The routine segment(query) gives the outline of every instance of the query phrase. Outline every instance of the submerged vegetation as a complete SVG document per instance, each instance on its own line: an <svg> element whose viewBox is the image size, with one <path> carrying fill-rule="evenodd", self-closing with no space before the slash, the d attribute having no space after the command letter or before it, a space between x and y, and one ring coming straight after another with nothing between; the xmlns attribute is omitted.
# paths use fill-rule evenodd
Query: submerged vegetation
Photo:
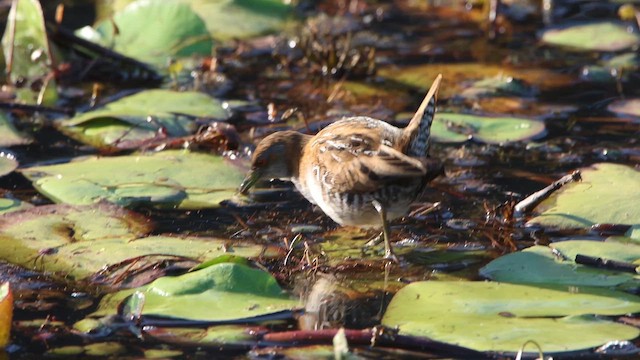
<svg viewBox="0 0 640 360"><path fill-rule="evenodd" d="M358 358L384 357L497 358L524 356L635 358L639 351L640 173L639 9L623 1L543 1L472 1L444 2L388 1L144 0L46 2L15 0L0 4L0 12L6 16L0 61L5 65L0 96L0 243L0 343L12 358L58 357L205 358L215 357ZM382 260L383 246L362 247L377 231L338 226L283 181L262 182L248 198L237 194L255 144L274 131L295 130L312 135L343 116L366 115L405 127L436 75L443 74L430 154L445 163L445 175L436 179L405 216L390 225L398 264Z"/></svg>

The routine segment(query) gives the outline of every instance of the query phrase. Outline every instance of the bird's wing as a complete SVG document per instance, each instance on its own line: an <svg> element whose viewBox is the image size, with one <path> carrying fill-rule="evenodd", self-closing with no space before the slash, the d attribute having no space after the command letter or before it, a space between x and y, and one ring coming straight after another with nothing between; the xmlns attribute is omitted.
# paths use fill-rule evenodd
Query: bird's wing
<svg viewBox="0 0 640 360"><path fill-rule="evenodd" d="M312 145L312 151L316 159L318 178L334 191L339 192L368 192L375 191L387 183L399 181L403 179L425 177L427 170L421 159L410 157L392 147L396 135L385 126L376 127L371 124L361 127L356 123L346 123L343 127L339 124L318 134Z"/></svg>

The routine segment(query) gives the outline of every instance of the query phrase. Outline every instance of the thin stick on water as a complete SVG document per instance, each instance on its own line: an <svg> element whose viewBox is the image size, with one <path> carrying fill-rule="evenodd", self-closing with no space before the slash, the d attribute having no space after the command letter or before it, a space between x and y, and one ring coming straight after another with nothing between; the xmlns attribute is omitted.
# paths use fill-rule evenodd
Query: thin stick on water
<svg viewBox="0 0 640 360"><path fill-rule="evenodd" d="M576 181L581 181L581 174L580 170L577 170L567 175L554 182L548 186L530 195L526 198L518 203L514 208L514 214L516 218L518 218L531 211L535 207L550 196L551 194L567 184Z"/></svg>

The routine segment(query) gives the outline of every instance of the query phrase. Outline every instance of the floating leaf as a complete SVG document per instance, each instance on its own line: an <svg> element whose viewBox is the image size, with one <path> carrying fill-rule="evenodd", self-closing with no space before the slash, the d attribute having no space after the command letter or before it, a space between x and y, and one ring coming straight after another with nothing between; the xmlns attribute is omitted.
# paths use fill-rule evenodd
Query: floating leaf
<svg viewBox="0 0 640 360"><path fill-rule="evenodd" d="M636 239L640 239L640 208L636 205L640 203L640 172L631 167L623 165L606 163L598 163L589 168L582 169L582 181L568 184L553 194L534 209L538 215L531 219L528 224L534 224L561 229L587 228L596 224L624 224L632 226L626 235Z"/></svg>
<svg viewBox="0 0 640 360"><path fill-rule="evenodd" d="M243 39L281 30L285 25L292 12L293 8L290 3L279 0L180 0L181 3L190 5L193 10L202 17L210 34L216 39L227 40L238 38ZM131 0L115 0L113 5L114 11L119 12L132 2ZM165 0L154 0L160 2Z"/></svg>
<svg viewBox="0 0 640 360"><path fill-rule="evenodd" d="M499 76L484 79L474 82L471 87L465 89L459 95L464 98L476 99L477 98L491 96L510 96L531 97L537 94L537 90L521 80L508 76L497 75Z"/></svg>
<svg viewBox="0 0 640 360"><path fill-rule="evenodd" d="M171 150L157 153L111 157L90 157L64 164L34 167L20 170L33 184L36 189L56 202L78 205L84 205L105 201L124 206L129 206L143 204L186 209L218 208L220 202L233 196L238 185L244 179L244 171L228 162L222 157L180 150Z"/></svg>
<svg viewBox="0 0 640 360"><path fill-rule="evenodd" d="M531 86L543 91L570 86L577 81L574 77L544 69L533 68L521 69L509 68L502 65L498 65L475 63L461 63L451 64L435 63L401 68L393 67L381 68L378 72L381 76L390 80L421 89L428 89L433 79L439 74L443 74L443 84L439 93L440 98L450 98L460 95L464 89L471 85L476 81L488 78L501 77L506 78L510 77L524 81Z"/></svg>
<svg viewBox="0 0 640 360"><path fill-rule="evenodd" d="M227 40L237 38L244 39L277 31L284 28L294 8L289 3L278 0L180 0L191 5L196 12L202 15L210 34L216 39Z"/></svg>
<svg viewBox="0 0 640 360"><path fill-rule="evenodd" d="M297 308L299 301L290 299L278 285L276 280L269 273L237 263L220 263L200 270L173 277L160 278L141 288L123 291L105 296L94 316L103 316L115 313L118 304L135 291L139 291L145 293L145 304L142 315L151 315L192 320L221 321L248 319Z"/></svg>
<svg viewBox="0 0 640 360"><path fill-rule="evenodd" d="M429 282L414 282L399 291L393 298L381 322L386 326L398 327L401 334L428 337L433 340L446 342L481 351L496 351L517 352L525 342L532 340L540 344L545 354L592 348L611 341L633 339L639 335L640 331L634 327L596 318L588 315L618 315L640 311L640 297L606 289L572 288L570 292L566 287L537 287L489 282Z"/></svg>
<svg viewBox="0 0 640 360"><path fill-rule="evenodd" d="M0 177L8 174L14 171L19 165L17 160L13 154L5 152L0 151Z"/></svg>
<svg viewBox="0 0 640 360"><path fill-rule="evenodd" d="M549 29L543 32L541 40L545 43L550 45L566 47L573 50L586 51L619 51L624 50L636 45L640 44L640 35L636 32L632 31L631 27L623 24L611 22L596 22L569 26L560 28Z"/></svg>
<svg viewBox="0 0 640 360"><path fill-rule="evenodd" d="M158 134L162 132L166 136L184 136L194 132L199 125L194 120L198 118L215 119L225 119L230 115L223 107L222 102L205 94L197 92L182 92L157 89L144 91L122 98L96 110L87 112L57 123L59 129L70 136L78 140L97 147L113 147L127 148L127 142L136 148L146 140L157 138Z"/></svg>
<svg viewBox="0 0 640 360"><path fill-rule="evenodd" d="M8 147L18 145L23 145L31 143L31 139L22 134L17 131L11 122L8 116L5 112L0 112L0 147Z"/></svg>
<svg viewBox="0 0 640 360"><path fill-rule="evenodd" d="M121 11L115 13L112 20L108 19L101 22L94 28L86 27L78 31L78 35L133 58L160 67L167 67L171 58L186 57L194 55L211 55L213 43L203 20L190 6L177 0L139 0L130 4ZM117 27L117 32L114 26L114 22Z"/></svg>
<svg viewBox="0 0 640 360"><path fill-rule="evenodd" d="M32 207L32 205L28 203L20 201L20 200L9 197L0 198L0 214L26 209Z"/></svg>
<svg viewBox="0 0 640 360"><path fill-rule="evenodd" d="M435 140L441 142L462 142L472 139L483 143L498 144L526 140L542 136L545 132L545 126L543 122L532 120L518 118L500 117L491 117L446 113L437 113L433 125L432 135Z"/></svg>
<svg viewBox="0 0 640 360"><path fill-rule="evenodd" d="M23 83L17 90L18 99L25 103L32 104L40 103L46 105L52 105L57 101L56 86L53 76L54 61L50 45L47 37L42 9L38 0L13 0L2 42L4 55L10 80L14 84Z"/></svg>
<svg viewBox="0 0 640 360"><path fill-rule="evenodd" d="M576 253L622 261L629 261L628 256L621 256L623 251L627 251L632 256L640 259L640 246L631 244L622 244L610 242L576 241L553 242L550 247L542 246L533 246L522 251L509 254L498 258L492 261L480 270L480 275L489 279L502 282L517 283L560 284L576 286L602 286L609 287L618 285L634 280L634 274L618 272L579 265L574 262ZM563 261L552 251L556 248L569 259Z"/></svg>
<svg viewBox="0 0 640 360"><path fill-rule="evenodd" d="M30 268L52 272L62 272L69 277L84 278L112 265L117 264L129 259L151 255L156 256L164 255L190 258L196 261L202 261L226 254L232 254L239 257L256 257L264 252L263 246L236 242L232 245L227 244L227 240L208 237L178 236L145 236L150 231L148 220L140 215L112 205L101 204L89 206L48 205L8 214L0 217L0 237L4 245L0 250L0 258ZM86 220L90 213L90 221ZM145 262L140 258L139 263Z"/></svg>
<svg viewBox="0 0 640 360"><path fill-rule="evenodd" d="M9 282L4 282L0 287L0 348L3 348L9 343L13 316L13 296L11 291Z"/></svg>

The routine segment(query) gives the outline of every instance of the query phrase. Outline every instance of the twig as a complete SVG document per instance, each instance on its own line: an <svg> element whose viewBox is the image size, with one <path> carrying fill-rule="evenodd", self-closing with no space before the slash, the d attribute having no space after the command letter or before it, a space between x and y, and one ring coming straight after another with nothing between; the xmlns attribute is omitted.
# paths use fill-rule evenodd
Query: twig
<svg viewBox="0 0 640 360"><path fill-rule="evenodd" d="M581 181L581 174L580 170L577 170L569 174L554 182L548 186L530 195L526 198L518 203L514 208L514 214L516 218L521 218L524 214L529 212L540 203L548 198L551 194L570 182Z"/></svg>
<svg viewBox="0 0 640 360"><path fill-rule="evenodd" d="M637 268L639 266L633 263L614 260L597 257L587 256L588 255L577 254L575 258L575 263L587 266L601 268L609 270L625 272L636 274L638 273Z"/></svg>
<svg viewBox="0 0 640 360"><path fill-rule="evenodd" d="M44 113L53 113L66 115L73 116L75 112L74 109L68 108L46 107L48 106L36 105L22 104L11 102L0 102L0 109L4 109L10 111L22 111L30 113L35 113L39 112Z"/></svg>

